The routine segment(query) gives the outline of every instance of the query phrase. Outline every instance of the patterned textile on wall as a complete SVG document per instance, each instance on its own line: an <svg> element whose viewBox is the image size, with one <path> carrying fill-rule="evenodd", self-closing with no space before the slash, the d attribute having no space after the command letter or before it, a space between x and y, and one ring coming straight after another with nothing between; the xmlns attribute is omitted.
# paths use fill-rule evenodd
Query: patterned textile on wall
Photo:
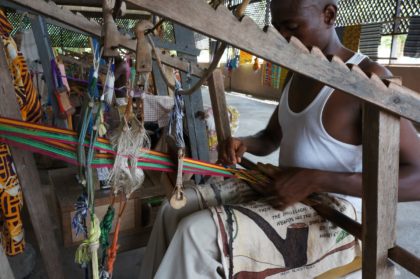
<svg viewBox="0 0 420 279"><path fill-rule="evenodd" d="M359 45L360 52L368 56L373 60L377 60L378 56L378 48L381 42L382 23L374 23L374 24L370 24L362 25L361 29L360 40L360 47Z"/></svg>
<svg viewBox="0 0 420 279"><path fill-rule="evenodd" d="M284 85L288 70L277 65L273 64L270 62L264 62L262 66L262 84L266 86L269 86L276 89L282 89Z"/></svg>
<svg viewBox="0 0 420 279"><path fill-rule="evenodd" d="M420 16L415 16L410 19L409 33L408 33L404 49L404 56L407 56L415 58L420 58Z"/></svg>
<svg viewBox="0 0 420 279"><path fill-rule="evenodd" d="M352 26L347 26L344 28L344 32L342 40L343 45L351 50L355 52L357 52L359 48L360 37L361 33L361 26L359 25L356 25Z"/></svg>
<svg viewBox="0 0 420 279"><path fill-rule="evenodd" d="M218 142L217 137L214 115L213 111L211 107L207 107L204 111L205 113L204 118L205 116L206 128L208 137L209 149L211 151L216 151ZM239 124L239 118L240 114L238 110L234 107L232 106L227 106L228 112L230 131L231 129L231 135L234 136L238 128Z"/></svg>
<svg viewBox="0 0 420 279"><path fill-rule="evenodd" d="M0 238L7 255L12 256L23 252L25 243L20 211L23 204L21 189L12 160L9 149L6 145L0 145ZM31 76L24 58L22 54L17 49L16 44L10 34L12 27L4 12L0 8L0 33L5 49L6 59L13 81L16 97L19 104L23 121L37 122L41 119L42 113L38 95L33 85Z"/></svg>
<svg viewBox="0 0 420 279"><path fill-rule="evenodd" d="M249 53L242 50L240 51L239 64L242 65L247 64L251 64L253 61L253 55Z"/></svg>

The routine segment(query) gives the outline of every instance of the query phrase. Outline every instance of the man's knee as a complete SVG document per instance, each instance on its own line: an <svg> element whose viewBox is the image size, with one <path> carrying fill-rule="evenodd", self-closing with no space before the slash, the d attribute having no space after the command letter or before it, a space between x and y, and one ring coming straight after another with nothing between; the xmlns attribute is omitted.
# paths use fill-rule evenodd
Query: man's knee
<svg viewBox="0 0 420 279"><path fill-rule="evenodd" d="M201 239L205 238L206 239L213 238L217 238L217 230L210 212L207 210L202 210L192 214L182 219L178 226L176 233L184 238L186 237L191 238L195 238L199 237Z"/></svg>

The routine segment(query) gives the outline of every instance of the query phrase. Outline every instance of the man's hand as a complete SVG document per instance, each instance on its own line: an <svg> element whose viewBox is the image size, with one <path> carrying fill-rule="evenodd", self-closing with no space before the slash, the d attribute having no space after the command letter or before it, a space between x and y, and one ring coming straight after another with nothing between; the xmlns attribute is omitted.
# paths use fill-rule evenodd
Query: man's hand
<svg viewBox="0 0 420 279"><path fill-rule="evenodd" d="M247 151L247 147L241 139L229 137L228 139L218 144L218 163L220 163L226 165L233 165L241 162L242 155Z"/></svg>
<svg viewBox="0 0 420 279"><path fill-rule="evenodd" d="M328 172L325 172L317 170L297 168L286 168L277 172L273 175L271 177L275 184L270 187L265 187L265 189L271 189L269 193L277 198L273 200L273 207L279 210L284 210L289 206L295 203L303 200L313 193L318 192L322 187Z"/></svg>

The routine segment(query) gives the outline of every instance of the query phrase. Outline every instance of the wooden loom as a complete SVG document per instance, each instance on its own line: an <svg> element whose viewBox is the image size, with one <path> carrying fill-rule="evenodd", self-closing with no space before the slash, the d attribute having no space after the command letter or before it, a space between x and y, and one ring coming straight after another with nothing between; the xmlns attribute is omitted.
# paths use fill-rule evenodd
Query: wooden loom
<svg viewBox="0 0 420 279"><path fill-rule="evenodd" d="M252 20L246 17L240 21L229 12L225 7L221 6L215 10L204 1L190 0L127 0L128 3L179 23L187 27L227 43L268 60L360 98L369 103L365 106L364 123L370 123L363 126L363 153L364 163L363 183L364 187L363 200L363 226L345 219L337 213L324 208L318 209L322 214L359 238L363 240L363 278L393 278L393 271L387 265L388 256L420 277L420 260L410 255L400 247L395 246L395 226L398 180L399 122L399 115L420 123L420 96L416 92L388 81L382 81L376 74L368 77L356 65L350 68L337 57L327 59L319 49L315 48L308 50L298 39L292 38L289 43L274 30L269 28L267 32L261 31ZM22 6L29 10L64 23L96 37L101 36L101 25L63 9L50 2L25 0L9 0L9 2ZM222 140L230 136L221 72L216 69L209 81L209 85L216 122L218 138ZM189 67L189 63L166 55L161 55L162 62L185 72ZM135 51L136 42L123 36L120 40L120 46ZM193 64L191 74L201 77L205 71ZM262 46L259 42L266 42Z"/></svg>

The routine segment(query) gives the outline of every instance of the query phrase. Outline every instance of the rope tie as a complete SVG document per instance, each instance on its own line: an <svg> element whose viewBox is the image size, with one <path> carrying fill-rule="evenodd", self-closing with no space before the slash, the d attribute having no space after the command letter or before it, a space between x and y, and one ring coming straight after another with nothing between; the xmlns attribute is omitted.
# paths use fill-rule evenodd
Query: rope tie
<svg viewBox="0 0 420 279"><path fill-rule="evenodd" d="M134 191L142 186L145 176L143 170L137 167L138 158L141 158L146 150L150 149L150 140L144 127L143 123L138 120L133 113L133 90L135 83L136 72L134 68L130 69L127 64L126 72L127 80L128 103L123 118L122 125L112 133L110 140L117 155L114 162L113 167L110 173L108 180L112 186L114 193L124 192L128 198Z"/></svg>
<svg viewBox="0 0 420 279"><path fill-rule="evenodd" d="M101 268L100 273L100 278L103 279L109 279L110 275L105 266L105 262L107 259L107 255L108 249L110 245L110 241L109 238L115 213L114 203L115 201L115 196L114 194L111 203L108 208L106 213L102 220L100 225L101 231L100 242L102 250Z"/></svg>
<svg viewBox="0 0 420 279"><path fill-rule="evenodd" d="M118 215L115 229L112 243L108 250L108 256L107 267L108 274L112 277L114 265L117 255L118 247L119 249L118 242L119 232L120 230L121 218L126 206L126 200L122 200L125 198L124 197L123 194L120 202L120 206Z"/></svg>
<svg viewBox="0 0 420 279"><path fill-rule="evenodd" d="M88 237L87 239L83 241L81 245L77 248L75 256L75 262L81 265L87 265L91 260L92 264L92 273L93 279L99 279L97 251L99 247L99 241L101 233L98 218L93 213L92 217Z"/></svg>
<svg viewBox="0 0 420 279"><path fill-rule="evenodd" d="M178 209L183 208L186 204L187 200L184 194L183 189L183 169L185 152L184 151L185 147L185 143L183 135L183 113L184 103L182 95L179 94L180 86L179 82L176 80L175 97L174 108L171 116L170 123L169 128L170 126L169 134L175 136L175 141L178 148L178 168L177 173L176 184L172 196L170 200L170 204L174 209Z"/></svg>
<svg viewBox="0 0 420 279"><path fill-rule="evenodd" d="M88 211L88 201L86 193L84 193L80 196L79 196L75 204L76 213L75 214L72 220L72 228L75 230L76 236L82 233L85 235L87 234L87 229L85 223Z"/></svg>
<svg viewBox="0 0 420 279"><path fill-rule="evenodd" d="M108 208L107 211L100 224L101 233L100 240L101 247L105 250L110 246L109 235L112 228L112 225L115 213L115 210L112 203Z"/></svg>
<svg viewBox="0 0 420 279"><path fill-rule="evenodd" d="M105 101L108 105L112 105L114 95L115 77L115 60L116 59L113 58L109 59L107 75L106 76L104 90L103 94L101 97L101 101Z"/></svg>
<svg viewBox="0 0 420 279"><path fill-rule="evenodd" d="M92 164L94 157L94 147L96 143L98 135L98 128L100 121L100 112L103 106L98 102L100 98L97 83L102 51L99 44L94 44L93 66L89 80L89 94L87 94L89 101L83 105L83 115L81 127L79 134L78 144L77 149L78 153L79 175L78 174L79 183L82 185L87 205L83 204L82 208L89 212L91 217L91 224L87 233L87 238L77 249L75 257L76 262L86 267L88 262L91 261L92 275L92 279L99 279L98 257L97 252L99 248L99 240L101 233L99 221L95 214L94 199L95 190L93 183L93 177ZM87 151L85 148L86 136L90 130L90 136ZM80 215L79 218L84 217L84 223L87 213L85 215ZM75 225L77 226L80 220L76 220ZM96 113L95 120L92 116Z"/></svg>

